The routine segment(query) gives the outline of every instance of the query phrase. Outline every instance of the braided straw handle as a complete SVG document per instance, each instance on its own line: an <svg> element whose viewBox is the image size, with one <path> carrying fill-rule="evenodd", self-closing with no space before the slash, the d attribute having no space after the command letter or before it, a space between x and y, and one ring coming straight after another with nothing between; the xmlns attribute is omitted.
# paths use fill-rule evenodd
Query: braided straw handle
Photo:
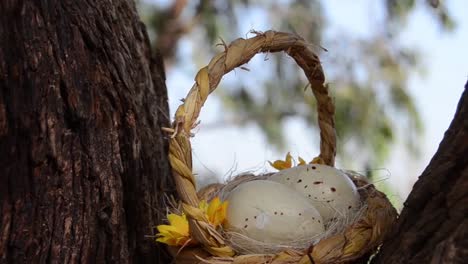
<svg viewBox="0 0 468 264"><path fill-rule="evenodd" d="M170 141L169 157L176 183L178 193L183 203L183 208L188 218L192 237L203 245L207 251L216 256L231 256L235 253L225 244L223 238L209 222L203 212L198 207L199 202L197 198L195 180L192 171L192 158L190 141L191 129L197 125L197 120L201 109L209 94L215 90L223 75L246 63L255 55L262 52L278 52L283 51L293 58L304 71L309 82L314 95L317 100L318 120L320 131L320 157L326 165L333 166L336 149L336 138L334 124L334 106L328 94L328 90L324 83L324 74L318 56L310 50L307 43L300 37L294 34L281 32L269 31L263 33L258 33L255 37L247 39L239 38L226 47L224 52L217 54L206 67L202 68L195 77L195 83L185 99L176 112L172 130L173 134Z"/></svg>

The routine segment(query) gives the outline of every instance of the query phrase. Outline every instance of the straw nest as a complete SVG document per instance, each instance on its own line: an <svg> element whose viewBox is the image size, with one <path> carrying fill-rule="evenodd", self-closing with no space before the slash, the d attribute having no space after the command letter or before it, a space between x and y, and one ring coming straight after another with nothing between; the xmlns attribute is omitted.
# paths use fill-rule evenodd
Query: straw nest
<svg viewBox="0 0 468 264"><path fill-rule="evenodd" d="M198 124L197 119L208 96L218 85L223 75L246 63L257 53L282 51L291 56L304 71L317 102L318 120L320 131L320 154L317 160L326 165L333 166L336 150L336 138L334 124L334 105L328 93L328 88L324 83L325 79L319 58L302 38L294 34L281 32L269 31L264 33L254 32L257 36L247 39L240 38L225 46L225 50L214 57L209 64L198 72L195 78L195 83L187 96L177 110L172 127L163 129L171 133L169 157L182 209L188 218L191 236L200 246L181 249L170 247L178 263L204 263L225 264L232 263L239 264L262 263L282 264L291 263L328 263L351 262L374 252L387 234L398 215L386 197L364 178L352 172L346 172L358 188L363 206L359 214L344 226L342 225L302 249L285 249L280 252L268 254L240 254L230 235L214 228L203 215L198 206L200 199L207 199L220 192L227 192L241 182L269 177L269 175L258 176L246 175L237 178L225 185L217 184L204 188L197 194L196 183L192 169L192 151L190 142L191 130Z"/></svg>

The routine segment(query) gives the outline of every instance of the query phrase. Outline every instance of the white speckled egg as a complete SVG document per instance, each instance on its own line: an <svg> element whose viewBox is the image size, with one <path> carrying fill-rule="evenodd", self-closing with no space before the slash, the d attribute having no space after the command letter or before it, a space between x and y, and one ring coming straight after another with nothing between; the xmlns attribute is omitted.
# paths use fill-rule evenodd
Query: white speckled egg
<svg viewBox="0 0 468 264"><path fill-rule="evenodd" d="M228 195L227 199L229 203L227 211L227 223L226 227L227 231L235 231L255 240L267 243L286 243L303 238L311 238L324 232L324 227L322 218L319 213L307 199L299 193L287 186L276 182L265 180L255 180L240 184Z"/></svg>
<svg viewBox="0 0 468 264"><path fill-rule="evenodd" d="M269 180L275 181L292 187L304 195L319 212L325 222L337 218L348 215L356 211L360 204L360 198L355 186L346 174L339 170L326 165L314 164L309 164L295 167L283 170L271 176Z"/></svg>

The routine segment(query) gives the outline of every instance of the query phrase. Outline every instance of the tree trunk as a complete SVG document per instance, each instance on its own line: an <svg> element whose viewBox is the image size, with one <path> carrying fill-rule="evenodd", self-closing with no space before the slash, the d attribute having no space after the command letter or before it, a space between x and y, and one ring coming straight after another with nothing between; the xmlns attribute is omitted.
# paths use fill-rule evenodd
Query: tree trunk
<svg viewBox="0 0 468 264"><path fill-rule="evenodd" d="M415 185L405 204L394 231L384 243L378 256L374 259L373 263L467 263L468 257L468 116L468 83L467 83L454 118L441 143L437 152Z"/></svg>
<svg viewBox="0 0 468 264"><path fill-rule="evenodd" d="M167 158L167 145L160 127L168 125L168 108L163 65L160 59L151 59L149 43L145 28L139 19L133 1L117 0L76 1L72 0L1 0L0 5L0 263L167 263L167 257L147 235L153 235L153 229L164 213L162 209L164 195L174 192Z"/></svg>

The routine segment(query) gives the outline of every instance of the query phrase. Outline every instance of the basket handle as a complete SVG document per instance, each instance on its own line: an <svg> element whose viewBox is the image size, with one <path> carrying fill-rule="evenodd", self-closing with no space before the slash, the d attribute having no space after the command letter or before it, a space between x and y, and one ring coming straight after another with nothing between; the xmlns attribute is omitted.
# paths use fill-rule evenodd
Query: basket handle
<svg viewBox="0 0 468 264"><path fill-rule="evenodd" d="M268 31L264 33L258 33L255 37L247 39L238 38L226 47L225 51L217 54L206 67L202 68L195 77L195 83L184 100L175 113L175 120L170 130L173 134L170 141L169 157L176 183L178 193L183 203L184 210L189 220L190 228L193 237L204 246L204 248L214 255L221 256L233 255L233 251L225 245L221 235L208 222L198 207L199 202L196 193L195 181L192 171L192 152L190 143L191 129L195 126L202 107L209 94L215 90L224 74L246 63L257 53L268 52L278 52L283 51L293 58L302 69L311 85L310 86L317 101L318 120L320 131L320 157L328 166L334 166L334 161L336 150L336 137L334 123L334 105L328 93L328 87L323 83L325 79L319 58L314 52L310 50L307 43L299 35L283 32Z"/></svg>

